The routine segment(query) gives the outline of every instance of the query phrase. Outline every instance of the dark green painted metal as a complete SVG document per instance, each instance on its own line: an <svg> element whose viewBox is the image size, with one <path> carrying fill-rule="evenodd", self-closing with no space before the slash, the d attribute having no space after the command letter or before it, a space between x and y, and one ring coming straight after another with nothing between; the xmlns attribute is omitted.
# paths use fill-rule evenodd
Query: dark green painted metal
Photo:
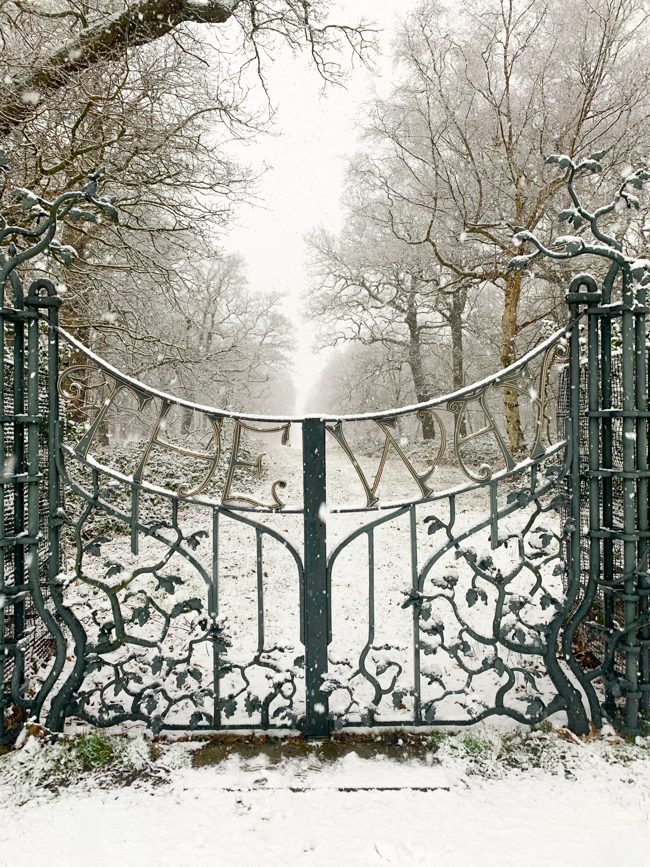
<svg viewBox="0 0 650 867"><path fill-rule="evenodd" d="M333 725L360 724L350 719L353 703L335 719L330 711L328 647L331 641L332 570L340 554L361 535L367 544L367 639L352 670L375 694L360 722L369 725L390 724L376 711L386 697L401 711L410 700L411 719L397 718L390 725L467 725L498 713L530 725L562 710L572 731L583 734L605 716L630 733L638 732L650 699L650 625L648 621L648 396L644 298L624 278L621 303L611 305L617 268L605 280L602 298L594 279L581 274L569 291L568 370L570 409L565 442L547 450L539 439L526 464L526 485L504 504L499 495L521 469L508 451L504 475L474 479L473 486L487 488L490 503L483 520L471 528L457 526L457 494L441 494L450 517L427 516L437 535L433 553L419 561L420 508L434 508L439 496L431 490L419 501L382 510L368 507L369 521L348 534L327 557L326 421L320 418L302 419L303 473L303 555L273 528L223 504L206 503L211 548L204 561L193 552L199 541L180 527L184 499L171 491L155 490L172 516L164 526L148 523L141 511L152 490L145 480L144 461L131 480L120 480L129 491L130 505L121 510L104 493L107 471L94 465L82 448L70 449L64 442L57 389L59 348L58 300L48 280L32 284L26 299L12 274L13 304L3 306L3 347L10 331L14 356L13 413L1 423L13 425L18 463L1 481L12 489L17 509L14 529L8 541L1 528L0 543L14 546L17 566L13 589L0 585L9 595L25 588L56 644L52 667L36 696L23 696L23 658L19 643L25 629L20 600L13 608L18 641L11 644L0 631L0 644L16 657L12 684L2 695L3 710L13 704L38 717L48 697L47 726L60 731L71 715L97 726L113 726L133 719L154 729L229 729L236 698L233 677L247 684L251 669L265 669L275 686L264 700L247 693L247 715L259 715L252 728L273 728L278 704L284 702L288 719L311 737L326 737ZM188 562L205 583L205 600L196 603L211 624L199 641L211 647L210 683L200 683L195 693L206 696L211 710L194 713L189 723L172 721L176 699L170 699L164 715L154 711L147 690L116 664L114 672L121 698L102 698L94 711L87 704L96 692L86 679L95 666L111 666L110 655L123 646L159 659L155 645L131 634L117 589L106 588L115 622L98 643L67 603L60 579L62 524L67 521L77 549L76 575L81 577L89 526L97 514L124 526L136 554L139 538L152 540ZM564 530L567 572L566 597L551 619L532 637L515 638L504 626L511 592L508 587L522 567L527 535L534 532L536 520L552 510L546 501L567 488L569 519ZM504 680L493 703L468 719L437 718L437 705L425 692L424 639L437 598L453 608L460 629L458 645L440 634L440 648L454 658L470 682L477 673L462 659L464 636L492 651L494 668ZM389 660L381 672L373 669L373 651L391 652L390 643L377 647L378 528L387 521L408 521L409 587L404 607L411 607L413 666ZM250 526L255 540L255 653L247 664L230 660L227 637L220 624L220 525L225 519ZM269 646L265 594L265 537L282 543L294 559L298 576L301 640L304 646L305 715L291 714L303 663L296 658L292 671L280 673L272 655L279 649ZM425 591L426 581L449 552L472 572L471 592L489 585L497 601L491 636L477 633L459 608L459 599ZM503 544L498 532L506 517L529 510L511 575L502 576L467 552L466 542L484 530L494 550ZM39 402L44 335L47 339L48 427L48 572L46 589L39 573L39 494L46 481L39 467L39 430L45 422ZM507 694L524 671L514 660L519 655L537 660L556 691L548 702L534 697L525 713L508 705ZM576 658L574 640L601 597L605 600L603 660L590 672ZM623 404L612 406L612 321L622 322ZM485 382L445 400L459 421L460 406L476 399L489 414ZM155 612L169 627L183 607L165 611L152 593L140 611L143 619ZM581 378L586 363L588 445L580 444ZM109 370L115 382L133 392L141 404L161 397ZM81 513L72 521L62 511L61 487L82 502ZM612 459L615 424L623 429L621 467ZM506 374L507 382L531 382L526 363ZM86 488L69 474L67 460L85 469L90 480ZM614 521L616 486L623 487L623 522L619 528ZM157 660L159 666L191 664L189 659ZM582 358L580 328L586 321L586 359ZM581 564L581 539L588 540L588 564ZM399 686L400 675L412 672L412 687ZM547 463L565 455L550 474ZM164 397L161 413L170 409L172 399ZM622 568L616 562L617 545L623 552ZM605 702L594 683L605 684ZM141 569L156 579L155 567Z"/></svg>
<svg viewBox="0 0 650 867"><path fill-rule="evenodd" d="M420 617L420 613L416 606L413 606L413 648L414 652L413 669L414 693L414 720L417 725L422 723L421 669ZM411 593L418 594L419 584L418 550L417 539L417 519L415 507L411 505L409 512L410 555L411 569Z"/></svg>
<svg viewBox="0 0 650 867"><path fill-rule="evenodd" d="M5 322L4 315L0 323L0 391L3 403L0 413L0 499L3 505L2 520L0 520L0 591L4 606L6 598L5 551L4 547L5 531L5 490L8 479L5 448L5 427L6 423L4 399L5 391ZM4 743L5 735L5 714L9 704L10 698L5 692L4 686L5 682L6 660L5 650L6 636L4 611L0 611L0 743ZM4 297L2 302L3 314L5 302ZM4 291L4 287L0 286L0 290Z"/></svg>
<svg viewBox="0 0 650 867"><path fill-rule="evenodd" d="M612 317L608 312L611 301L614 281L618 272L618 266L614 263L609 269L603 285L603 305L600 318L601 334L601 408L603 412L601 419L601 470L613 470L613 443L612 418L609 412L612 408ZM614 546L613 539L607 537L603 542L603 615L604 625L607 630L613 630L615 613L612 589L615 578L614 571ZM614 514L613 503L613 477L607 472L601 485L602 503L602 524L606 527L612 527ZM605 706L610 717L616 708L609 688L606 692Z"/></svg>
<svg viewBox="0 0 650 867"><path fill-rule="evenodd" d="M13 328L13 411L14 415L13 432L13 478L13 507L14 519L13 534L15 538L19 537L25 532L25 484L23 479L26 472L24 428L25 398L24 373L25 369L25 338L24 297L22 283L13 274L12 286L14 293L14 307L18 315ZM18 680L22 685L23 677L23 665L19 647L25 632L24 601L14 601L13 611L14 617L14 681ZM14 584L21 585L25 583L24 554L23 545L14 548Z"/></svg>
<svg viewBox="0 0 650 867"><path fill-rule="evenodd" d="M602 566L602 543L599 533L601 526L601 508L603 479L598 477L597 472L600 467L601 454L600 439L600 418L596 414L601 406L600 382L599 378L601 357L599 351L599 306L591 302L587 308L587 364L588 452L587 461L590 472L588 482L588 521L589 525L588 582L585 596L592 604L597 595ZM580 370L573 369L572 389L578 393L581 386ZM582 567L582 563L578 562L575 568L580 586L579 571ZM576 511L579 516L582 512L581 503L576 503ZM592 716L596 711L595 702L590 695L592 703ZM576 453L576 463L580 465L579 449ZM583 527L578 523L577 533L583 533ZM578 538L578 549L581 542ZM598 711L598 721L601 713Z"/></svg>
<svg viewBox="0 0 650 867"><path fill-rule="evenodd" d="M51 307L53 317L60 300L54 297L54 287L49 280L37 280L31 287L26 298L18 275L11 273L4 290L10 293L14 306L3 305L2 328L3 371L2 456L3 460L2 493L5 505L7 486L13 493L13 534L5 537L6 521L3 514L2 541L10 543L13 556L14 574L10 586L5 583L5 549L2 545L2 592L5 609L12 610L13 627L11 640L6 639L6 617L2 618L3 671L2 718L0 725L0 741L5 742L17 733L5 730L5 710L12 705L27 715L38 717L45 699L56 682L65 658L66 643L45 599L48 576L58 575L60 564L55 531L46 525L46 533L41 533L40 520L41 503L57 497L58 477L56 472L48 472L47 491L40 463L41 450L45 448L51 460L55 451L55 441L49 420L43 415L41 400L44 390L41 384L39 307ZM54 643L55 649L50 672L38 689L25 694L23 686L28 655L47 634ZM13 381L10 408L3 403L6 396L5 364L8 337L13 346ZM49 359L45 377L48 381L56 380L58 349L54 338L54 349L48 347ZM9 463L5 463L5 430L8 423L13 427L14 447ZM13 668L8 696L5 690L7 657L11 659ZM55 407L49 418L57 419L56 394L50 390L49 398ZM47 570L42 569L40 555L46 549L48 561ZM27 600L30 608L30 623L26 621Z"/></svg>
<svg viewBox="0 0 650 867"><path fill-rule="evenodd" d="M62 437L62 422L60 416L58 389L48 387L48 434L47 470L48 480L48 511L47 518L48 540L47 580L49 592L58 611L64 608L59 578L62 562L60 537L63 508L57 459ZM44 331L47 342L47 371L48 383L58 382L59 362L58 311L61 301L56 296L54 286L48 281L39 281L31 287L34 292L41 288L46 292L45 297L35 296L32 302L36 309L45 308L50 326ZM47 609L43 617L55 642L55 652L52 667L42 689L41 705L49 694L61 675L66 660L67 642L56 618ZM58 728L63 726L62 719Z"/></svg>
<svg viewBox="0 0 650 867"><path fill-rule="evenodd" d="M22 547L24 557L23 566L25 570L24 580L29 584L31 597L34 602L41 592L39 561L39 493L41 478L39 472L39 428L41 421L39 414L39 321L34 315L28 322L27 332L27 405L28 419L25 426L26 440L26 468L28 473L26 506L27 510L26 531L30 543ZM33 703L29 709L34 710Z"/></svg>
<svg viewBox="0 0 650 867"><path fill-rule="evenodd" d="M329 697L322 689L322 682L328 668L328 653L329 619L326 528L326 464L325 423L319 418L307 418L302 425L303 463L304 554L304 599L303 610L305 657L306 703L305 734L309 737L326 737L330 732Z"/></svg>
<svg viewBox="0 0 650 867"><path fill-rule="evenodd" d="M601 662L586 674L589 684L601 677L605 688L604 713L616 726L631 734L638 733L649 708L650 641L648 605L648 550L649 538L648 493L648 369L644 286L634 284L628 271L614 263L604 281L602 303L594 304L588 293L571 295L572 315L576 319L581 303L587 306L588 472L589 507L587 525L580 528L587 536L589 555L588 574L582 578L579 563L580 546L574 536L568 574L579 575L583 585L583 601L565 637L565 653L572 656L572 644L577 624L588 616L598 616L602 604L602 625L592 624L603 641ZM580 473L574 470L571 494L573 522L580 521L582 514L579 491ZM622 373L620 405L614 404L614 355ZM618 351L613 349L613 322L620 323L621 342ZM580 403L572 392L571 419L577 418ZM583 276L575 282L594 290L594 280ZM620 302L612 303L617 277L621 283ZM587 690L593 715L598 703L591 687ZM614 447L617 436L621 458L615 458ZM615 435L614 422L621 426Z"/></svg>
<svg viewBox="0 0 650 867"><path fill-rule="evenodd" d="M219 615L219 513L218 509L213 509L212 516L212 564L211 579L208 596L208 614L215 624ZM213 687L213 719L215 728L222 728L220 697L221 657L221 650L215 647L213 651L212 665Z"/></svg>
<svg viewBox="0 0 650 867"><path fill-rule="evenodd" d="M567 589L565 607L570 616L563 632L562 645L564 658L587 695L592 723L599 727L602 721L600 703L594 690L584 678L582 668L574 654L575 632L590 612L598 589L592 581L582 582L581 551L582 515L580 429L581 407L581 371L579 326L580 322L580 306L597 302L595 280L581 276L573 281L567 299L571 329L569 341L569 411L567 437L569 456L568 490L569 498L568 520L564 530L566 537L566 557ZM580 712L575 701L572 706L579 719ZM585 285L589 291L584 293L577 291ZM578 723L579 729L584 726L585 720Z"/></svg>
<svg viewBox="0 0 650 867"><path fill-rule="evenodd" d="M628 415L623 418L623 494L623 586L624 592L621 596L624 614L623 631L620 646L625 655L625 705L624 722L629 731L636 731L639 727L639 704L638 677L639 649L637 629L638 613L637 578L637 549L636 534L638 530L637 487L634 475L636 468L636 426L633 418ZM629 413L635 408L635 363L636 359L635 334L634 294L631 281L624 272L622 297L623 301L621 334L622 338L622 365L623 409Z"/></svg>
<svg viewBox="0 0 650 867"><path fill-rule="evenodd" d="M629 297L634 321L634 415L629 419L634 433L636 488L634 493L636 513L636 530L638 537L635 560L636 634L638 645L637 670L638 678L637 682L638 698L634 697L634 708L638 713L640 719L647 720L650 709L650 588L648 555L649 551L649 502L648 469L649 465L648 442L648 360L646 298L646 287L639 283ZM633 658L637 656L636 646L631 654Z"/></svg>

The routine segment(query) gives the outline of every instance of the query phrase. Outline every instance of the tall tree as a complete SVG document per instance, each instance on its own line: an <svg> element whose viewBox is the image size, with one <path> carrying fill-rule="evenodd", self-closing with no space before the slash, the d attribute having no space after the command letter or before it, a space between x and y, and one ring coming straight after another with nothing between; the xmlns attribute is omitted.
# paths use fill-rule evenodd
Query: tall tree
<svg viewBox="0 0 650 867"><path fill-rule="evenodd" d="M411 375L415 400L422 403L434 396L434 378L432 374L431 356L439 342L441 332L447 328L448 300L441 289L439 274L423 251L406 245L358 214L348 221L339 240L322 231L311 236L310 241L318 283L310 298L309 311L319 322L322 342L331 345L352 342L367 346L380 345L386 350L388 367L406 365ZM423 434L428 440L434 437L435 427L429 416L423 418ZM439 376L435 385L440 388Z"/></svg>
<svg viewBox="0 0 650 867"><path fill-rule="evenodd" d="M0 138L35 114L52 94L75 83L88 71L108 63L127 64L134 48L152 45L168 35L188 52L197 44L196 26L217 30L216 38L238 43L241 67L253 61L261 71L270 44L279 37L296 50L308 49L317 67L326 78L337 78L343 73L337 54L343 40L360 56L366 48L364 27L327 22L328 0L170 0L104 0L94 5L81 0L57 0L53 3L25 3L20 0L3 0L0 9L0 39L9 69L0 82ZM215 24L228 31L223 38Z"/></svg>
<svg viewBox="0 0 650 867"><path fill-rule="evenodd" d="M512 242L513 226L531 231L554 224L559 212L562 181L545 167L545 156L558 151L577 159L607 147L610 175L636 159L650 145L650 58L645 50L650 33L647 3L642 0L534 0L470 0L450 15L433 0L425 0L406 21L397 41L396 55L404 71L402 82L387 98L376 101L369 110L368 133L371 146L362 164L366 182L377 191L376 202L383 201L383 212L375 207L375 213L405 243L423 245L442 268L476 285L489 281L500 291L502 299L500 360L505 367L515 360L521 331L549 313L539 309L535 316L520 316L529 288L536 281L557 279L556 272L541 264L533 275L509 270L506 262L517 252ZM517 392L504 388L504 407L508 437L514 451L523 447Z"/></svg>
<svg viewBox="0 0 650 867"><path fill-rule="evenodd" d="M223 263L218 238L233 206L247 194L254 177L227 157L229 140L263 131L270 113L252 109L246 92L260 79L278 44L287 44L295 51L307 51L325 80L337 79L344 74L343 46L365 57L369 34L363 28L330 21L328 0L306 3L301 0L104 0L89 5L85 0L0 0L0 148L12 157L0 176L0 208L11 225L38 218L31 205L41 208L64 191L81 187L88 172L103 164L106 168L104 190L114 196L121 216L117 224L105 220L65 222L59 239L79 254L65 271L52 258L31 264L57 277L67 290L62 320L85 340L100 340L106 351L120 352L128 369L140 369L150 360L152 335L160 336L160 322L166 322L165 347L191 370L183 326L189 310L201 320L202 311L196 311L193 259ZM30 189L36 198L10 196L14 187ZM251 340L240 345L252 349L259 332L251 327ZM252 316L252 303L241 286L242 301ZM223 342L231 336L224 323L224 327Z"/></svg>

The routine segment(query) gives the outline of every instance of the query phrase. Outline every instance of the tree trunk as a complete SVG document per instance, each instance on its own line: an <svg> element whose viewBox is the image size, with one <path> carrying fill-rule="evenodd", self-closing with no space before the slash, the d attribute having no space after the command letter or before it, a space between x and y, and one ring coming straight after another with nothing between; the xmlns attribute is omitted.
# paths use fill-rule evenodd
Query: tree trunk
<svg viewBox="0 0 650 867"><path fill-rule="evenodd" d="M464 310L466 298L465 293L457 292L453 296L449 319L452 345L452 372L453 390L456 391L462 388L464 384L464 363L463 340L463 328L462 315Z"/></svg>
<svg viewBox="0 0 650 867"><path fill-rule="evenodd" d="M409 301L409 308L406 319L406 323L409 330L409 347L408 351L409 363L413 379L417 403L425 402L431 399L431 393L426 378L422 356L422 348L418 326L417 310L415 306L413 297ZM433 441L436 435L434 419L426 412L422 417L422 432L424 440Z"/></svg>
<svg viewBox="0 0 650 867"><path fill-rule="evenodd" d="M504 369L516 360L516 348L515 343L518 332L518 306L521 293L523 274L514 272L507 275L505 279L505 286L504 305L502 317L502 341L501 364ZM525 448L525 442L521 425L517 391L510 387L504 387L503 392L504 408L506 431L511 450L513 454L521 453Z"/></svg>
<svg viewBox="0 0 650 867"><path fill-rule="evenodd" d="M183 409L181 424L181 433L183 437L187 438L190 436L192 429L193 411L187 407Z"/></svg>
<svg viewBox="0 0 650 867"><path fill-rule="evenodd" d="M454 391L460 390L464 384L464 358L463 335L463 323L462 318L467 298L467 292L463 290L454 293L448 319L451 334L452 350L452 382ZM463 438L466 434L466 425L464 416L459 423L459 435Z"/></svg>
<svg viewBox="0 0 650 867"><path fill-rule="evenodd" d="M61 326L71 333L89 350L96 350L91 329L88 324L89 314L84 262L83 257L90 243L88 236L83 237L65 225L61 237L62 243L71 245L77 250L79 257L74 266L67 271L65 277L68 293L63 300L60 310L59 318ZM92 419L99 408L89 409L93 402L107 397L107 392L99 395L86 387L92 383L94 366L85 353L71 346L64 367L88 367L88 372L79 371L75 377L81 389L77 396L70 396L65 402L66 419L81 426ZM95 444L108 445L109 441L107 426L105 422L100 425L94 439Z"/></svg>

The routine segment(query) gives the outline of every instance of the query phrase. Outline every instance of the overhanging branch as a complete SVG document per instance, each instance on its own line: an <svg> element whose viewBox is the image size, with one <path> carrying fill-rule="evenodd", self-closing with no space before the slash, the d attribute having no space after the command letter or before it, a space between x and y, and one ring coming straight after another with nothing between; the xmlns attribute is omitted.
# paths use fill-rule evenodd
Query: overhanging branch
<svg viewBox="0 0 650 867"><path fill-rule="evenodd" d="M103 61L113 61L122 58L128 49L149 43L167 34L182 23L188 22L214 24L222 24L229 20L237 4L215 0L203 3L192 0L143 0L130 6L122 13L109 16L99 23L86 28L11 86L6 86L0 101L0 137L5 136L33 113L37 105L43 98L64 86L71 76L82 72Z"/></svg>

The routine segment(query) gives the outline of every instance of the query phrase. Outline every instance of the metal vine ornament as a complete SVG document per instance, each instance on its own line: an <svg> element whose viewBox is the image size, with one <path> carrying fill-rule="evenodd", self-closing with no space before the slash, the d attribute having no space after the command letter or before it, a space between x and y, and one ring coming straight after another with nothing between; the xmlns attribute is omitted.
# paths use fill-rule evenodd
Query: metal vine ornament
<svg viewBox="0 0 650 867"><path fill-rule="evenodd" d="M77 720L111 729L134 721L153 730L297 729L316 737L342 726L467 725L497 714L531 725L559 713L578 734L607 717L628 732L638 731L650 695L647 553L647 386L644 294L648 268L627 258L599 227L608 210L588 214L577 200L573 180L600 163L564 164L575 206L568 218L589 228L598 242L562 238L550 248L523 232L518 240L535 244L535 253L515 259L514 267L526 267L535 255L570 258L587 252L613 261L601 293L588 276L577 277L568 293L569 322L519 361L479 383L419 405L365 415L267 418L200 406L139 382L96 355L58 324L60 301L51 282L37 279L25 292L17 271L46 248L63 257L54 235L61 219L91 219L96 208L114 218L112 201L97 196L97 175L85 190L50 202L20 190L23 206L34 215L29 229L0 223L0 266L4 285L2 454L5 515L2 531L2 739L9 742L29 716L58 731ZM518 393L529 445L526 455L512 453L501 431L500 398L505 387ZM611 328L616 316L622 321L622 405L612 403ZM412 443L424 416L433 420L434 441ZM586 324L588 360L586 385L579 330ZM556 424L559 393L568 395L565 423ZM648 179L638 172L618 192L629 203L629 188ZM193 419L192 440L180 436L182 417ZM581 438L580 421L586 398L589 439ZM617 276L622 278L621 301L612 303ZM613 522L621 490L622 527ZM592 652L587 661L579 639L586 636ZM280 466L275 480L266 471L269 460ZM614 460L620 427L622 465Z"/></svg>

